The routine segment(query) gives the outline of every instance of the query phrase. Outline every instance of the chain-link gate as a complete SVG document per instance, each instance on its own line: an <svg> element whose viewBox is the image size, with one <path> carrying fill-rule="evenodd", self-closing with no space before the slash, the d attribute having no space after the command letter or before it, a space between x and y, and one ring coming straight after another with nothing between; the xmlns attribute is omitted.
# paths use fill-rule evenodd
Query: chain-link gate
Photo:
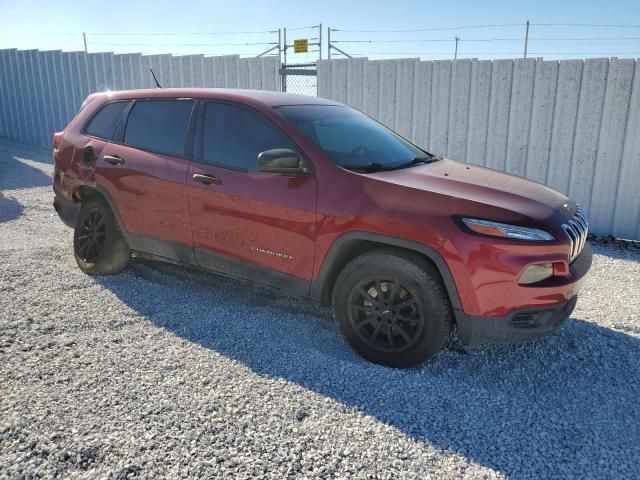
<svg viewBox="0 0 640 480"><path fill-rule="evenodd" d="M316 63L303 63L299 64L295 64L283 65L280 70L282 90L284 92L313 96L317 96L317 76Z"/></svg>

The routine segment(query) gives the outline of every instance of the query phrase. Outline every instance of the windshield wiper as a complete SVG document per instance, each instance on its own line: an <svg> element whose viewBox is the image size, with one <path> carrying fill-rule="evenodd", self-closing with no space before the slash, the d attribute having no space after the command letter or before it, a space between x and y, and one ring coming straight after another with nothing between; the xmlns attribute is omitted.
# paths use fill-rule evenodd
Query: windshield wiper
<svg viewBox="0 0 640 480"><path fill-rule="evenodd" d="M405 163L399 165L394 168L406 168L414 166L420 164L427 164L436 162L443 159L443 157L436 155L432 155L428 156L424 156L416 157L409 161Z"/></svg>
<svg viewBox="0 0 640 480"><path fill-rule="evenodd" d="M371 173L383 171L390 171L405 168L424 163L425 164L433 163L444 158L438 155L431 155L416 157L409 161L408 162L397 165L390 166L375 162L372 162L365 165L342 165L343 168L350 170L356 170Z"/></svg>
<svg viewBox="0 0 640 480"><path fill-rule="evenodd" d="M350 170L354 170L363 171L367 173L371 173L380 171L389 170L385 166L376 162L372 162L365 165L342 165L343 168Z"/></svg>

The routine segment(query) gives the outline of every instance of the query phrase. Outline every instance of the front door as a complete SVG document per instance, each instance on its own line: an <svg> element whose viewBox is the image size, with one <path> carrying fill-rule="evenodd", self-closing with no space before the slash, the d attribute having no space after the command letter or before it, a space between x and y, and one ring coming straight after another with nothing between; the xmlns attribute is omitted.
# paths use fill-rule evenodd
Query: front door
<svg viewBox="0 0 640 480"><path fill-rule="evenodd" d="M275 148L297 149L290 139L266 117L250 108L235 104L218 102L205 102L202 107L201 121L197 133L195 157L190 167L187 182L189 186L189 204L196 259L202 266L306 295L312 277L315 243L316 215L316 182L314 176L289 176L257 173L257 157L260 152Z"/></svg>

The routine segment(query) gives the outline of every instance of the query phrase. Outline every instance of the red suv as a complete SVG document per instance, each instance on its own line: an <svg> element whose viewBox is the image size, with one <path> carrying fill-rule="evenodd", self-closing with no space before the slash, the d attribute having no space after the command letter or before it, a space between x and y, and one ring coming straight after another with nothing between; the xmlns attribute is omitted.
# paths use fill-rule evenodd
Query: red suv
<svg viewBox="0 0 640 480"><path fill-rule="evenodd" d="M360 354L371 361L396 367L409 367L433 357L445 343L455 325L464 345L520 341L552 333L571 313L593 256L587 242L588 221L579 205L543 185L504 173L439 157L423 150L358 111L329 100L264 91L209 89L155 89L90 94L80 111L63 132L54 134L54 206L64 222L75 229L74 250L79 268L92 275L120 273L132 255L189 265L282 289L332 308L345 339Z"/></svg>

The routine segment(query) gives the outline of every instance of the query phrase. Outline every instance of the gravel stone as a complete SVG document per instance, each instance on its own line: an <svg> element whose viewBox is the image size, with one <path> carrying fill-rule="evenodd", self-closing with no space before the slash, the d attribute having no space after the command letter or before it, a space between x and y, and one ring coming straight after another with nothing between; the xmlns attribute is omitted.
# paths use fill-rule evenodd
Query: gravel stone
<svg viewBox="0 0 640 480"><path fill-rule="evenodd" d="M72 230L63 225L52 208L51 153L0 139L0 478L319 478L640 478L640 250L596 242L594 264L571 320L554 335L529 344L485 347L467 351L453 345L423 367L401 371L370 364L356 356L344 343L327 313L271 290L177 266L136 261L120 276L89 278L76 267L72 253Z"/></svg>

